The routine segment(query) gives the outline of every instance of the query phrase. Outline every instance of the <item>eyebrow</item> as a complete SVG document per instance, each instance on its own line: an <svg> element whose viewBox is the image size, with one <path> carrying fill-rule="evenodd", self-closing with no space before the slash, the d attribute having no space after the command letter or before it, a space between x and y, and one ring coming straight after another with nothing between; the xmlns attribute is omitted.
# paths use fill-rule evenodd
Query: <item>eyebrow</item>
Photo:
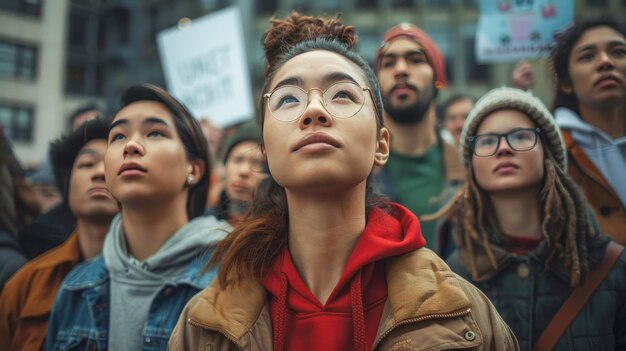
<svg viewBox="0 0 626 351"><path fill-rule="evenodd" d="M353 77L345 73L341 72L334 72L326 75L322 77L322 85L327 85L339 81L349 81L354 83L360 85ZM303 86L304 82L302 78L298 77L288 77L275 85L274 90L282 86L289 85Z"/></svg>
<svg viewBox="0 0 626 351"><path fill-rule="evenodd" d="M146 117L141 123L145 125L146 124L160 124L165 126L168 128L170 128L166 121L160 118L156 117ZM129 124L129 120L125 118L122 118L112 123L109 129L109 133L114 127L121 126Z"/></svg>
<svg viewBox="0 0 626 351"><path fill-rule="evenodd" d="M417 54L426 55L426 53L424 49L410 49L412 50L408 50L401 54L400 53L388 52L383 53L383 57L387 57L394 58L401 56L405 57L408 56Z"/></svg>
<svg viewBox="0 0 626 351"><path fill-rule="evenodd" d="M91 155L98 154L98 152L96 150L88 148L89 149L83 149L79 151L76 157L78 157L82 155Z"/></svg>
<svg viewBox="0 0 626 351"><path fill-rule="evenodd" d="M592 49L594 49L599 45L596 43L590 43L590 44L580 47L575 50L577 52L581 52ZM626 46L626 41L620 40L612 40L608 42L607 41L607 46Z"/></svg>

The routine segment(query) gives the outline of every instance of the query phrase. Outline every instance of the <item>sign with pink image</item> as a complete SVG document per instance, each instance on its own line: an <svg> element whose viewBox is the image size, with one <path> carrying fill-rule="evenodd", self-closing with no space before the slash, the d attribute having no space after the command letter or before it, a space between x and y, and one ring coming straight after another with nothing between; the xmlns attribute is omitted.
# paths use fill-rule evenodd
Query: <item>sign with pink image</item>
<svg viewBox="0 0 626 351"><path fill-rule="evenodd" d="M480 0L480 15L477 29L475 53L479 62L486 63L538 58L547 56L553 44L555 35L572 24L574 17L574 2L570 0Z"/></svg>

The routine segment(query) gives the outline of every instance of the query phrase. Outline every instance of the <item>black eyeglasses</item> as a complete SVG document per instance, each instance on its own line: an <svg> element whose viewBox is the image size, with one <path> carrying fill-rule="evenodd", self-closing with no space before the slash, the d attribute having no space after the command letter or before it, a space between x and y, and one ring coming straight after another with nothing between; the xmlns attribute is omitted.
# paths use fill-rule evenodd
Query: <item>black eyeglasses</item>
<svg viewBox="0 0 626 351"><path fill-rule="evenodd" d="M481 157L486 157L494 155L499 149L501 137L505 137L508 144L514 151L527 151L531 150L536 146L538 137L541 131L541 128L516 128L505 134L489 133L468 137L468 140L471 144L474 155Z"/></svg>

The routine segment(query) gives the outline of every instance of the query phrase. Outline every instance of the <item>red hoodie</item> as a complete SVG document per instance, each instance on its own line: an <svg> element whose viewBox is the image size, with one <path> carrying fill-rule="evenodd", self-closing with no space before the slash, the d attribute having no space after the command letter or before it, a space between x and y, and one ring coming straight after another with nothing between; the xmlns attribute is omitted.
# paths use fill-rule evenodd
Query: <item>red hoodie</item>
<svg viewBox="0 0 626 351"><path fill-rule="evenodd" d="M366 350L372 347L387 297L387 289L385 263L387 258L416 250L426 245L418 221L414 214L401 205L390 203L391 209L389 213L377 208L372 210L368 217L366 228L359 239L339 281L324 306L308 288L297 271L286 246L280 252L262 282L269 294L269 301L274 332L274 350Z"/></svg>

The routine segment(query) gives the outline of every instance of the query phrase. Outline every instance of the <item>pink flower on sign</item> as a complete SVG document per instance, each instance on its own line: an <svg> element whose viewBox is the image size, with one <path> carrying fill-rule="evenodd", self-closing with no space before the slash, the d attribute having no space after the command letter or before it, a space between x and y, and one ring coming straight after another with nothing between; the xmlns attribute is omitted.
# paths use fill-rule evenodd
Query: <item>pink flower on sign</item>
<svg viewBox="0 0 626 351"><path fill-rule="evenodd" d="M542 17L544 18L548 18L555 17L557 13L557 11L556 6L553 4L549 3L549 4L542 5Z"/></svg>
<svg viewBox="0 0 626 351"><path fill-rule="evenodd" d="M510 1L500 1L498 4L498 10L501 12L507 12L511 9L511 5Z"/></svg>

